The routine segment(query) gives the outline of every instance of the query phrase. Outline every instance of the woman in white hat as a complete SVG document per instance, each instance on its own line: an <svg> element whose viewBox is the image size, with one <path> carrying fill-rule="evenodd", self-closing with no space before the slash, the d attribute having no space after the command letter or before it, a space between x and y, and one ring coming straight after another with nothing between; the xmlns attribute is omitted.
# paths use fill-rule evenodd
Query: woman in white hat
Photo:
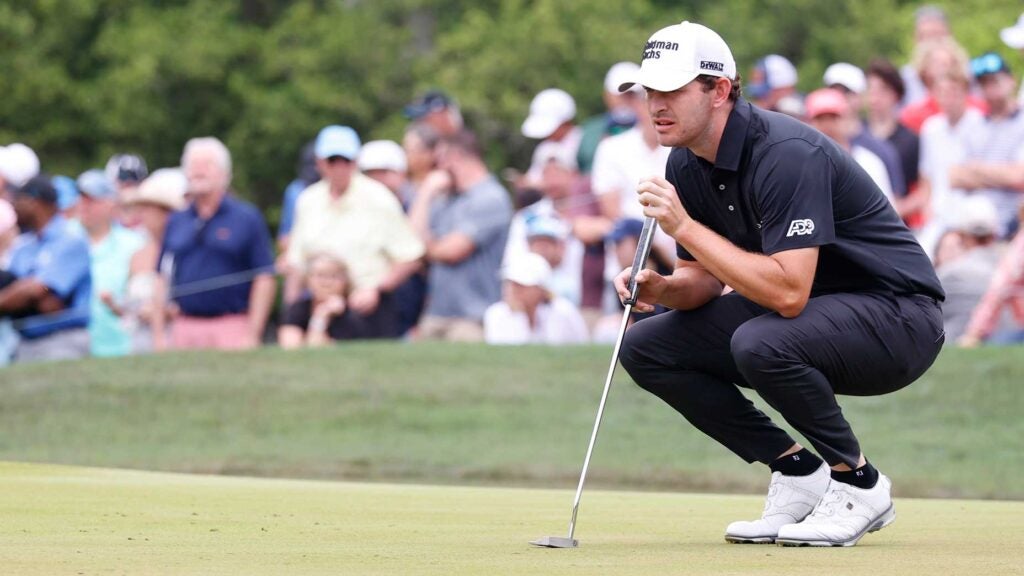
<svg viewBox="0 0 1024 576"><path fill-rule="evenodd" d="M185 195L187 181L182 171L176 168L164 168L156 171L144 180L134 193L125 199L124 208L130 215L131 219L140 223L147 236L146 244L134 254L130 264L130 271L124 302L117 302L108 297L103 300L115 313L122 317L133 334L133 353L141 353L164 349L166 345L166 327L169 311L154 294L159 267L158 260L165 227L170 214L185 207Z"/></svg>

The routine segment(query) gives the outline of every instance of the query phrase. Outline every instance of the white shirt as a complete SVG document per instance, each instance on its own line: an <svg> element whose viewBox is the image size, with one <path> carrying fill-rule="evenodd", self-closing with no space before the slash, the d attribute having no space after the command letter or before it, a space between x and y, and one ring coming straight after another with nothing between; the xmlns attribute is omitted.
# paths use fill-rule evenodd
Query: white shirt
<svg viewBox="0 0 1024 576"><path fill-rule="evenodd" d="M891 181L888 171L884 163L878 155L863 147L854 144L851 149L851 155L856 162L864 169L890 202L893 200L893 193Z"/></svg>
<svg viewBox="0 0 1024 576"><path fill-rule="evenodd" d="M484 317L485 342L489 344L536 344L557 345L586 343L589 338L586 324L578 308L564 298L556 297L550 302L541 304L536 311L536 325L531 329L526 313L513 311L506 302L500 301L493 304L486 310Z"/></svg>

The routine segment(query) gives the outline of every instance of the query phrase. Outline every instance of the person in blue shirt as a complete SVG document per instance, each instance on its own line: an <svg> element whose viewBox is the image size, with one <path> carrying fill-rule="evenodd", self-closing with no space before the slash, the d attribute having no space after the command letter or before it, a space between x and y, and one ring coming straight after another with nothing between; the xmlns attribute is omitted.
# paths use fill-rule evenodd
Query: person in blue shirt
<svg viewBox="0 0 1024 576"><path fill-rule="evenodd" d="M171 327L171 346L180 349L247 349L260 344L276 290L270 236L262 214L253 206L228 193L231 176L231 156L225 145L215 137L193 138L185 146L181 163L188 182L187 194L192 203L184 210L172 214L165 229L158 265L162 276L170 275L170 293L158 288L156 298L161 301L166 294L179 312ZM154 327L154 349L163 347L161 328Z"/></svg>
<svg viewBox="0 0 1024 576"><path fill-rule="evenodd" d="M16 279L0 291L0 315L14 319L20 338L15 357L17 362L82 358L89 354L89 338L87 330L91 284L88 243L80 227L75 226L59 214L57 193L48 176L36 176L17 189L8 191L22 233L13 249L8 270Z"/></svg>

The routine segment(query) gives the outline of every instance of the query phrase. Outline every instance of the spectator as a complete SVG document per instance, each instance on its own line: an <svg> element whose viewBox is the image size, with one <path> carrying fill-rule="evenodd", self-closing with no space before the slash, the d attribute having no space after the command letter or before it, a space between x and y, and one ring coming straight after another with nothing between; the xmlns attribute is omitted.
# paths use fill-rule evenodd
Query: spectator
<svg viewBox="0 0 1024 576"><path fill-rule="evenodd" d="M78 177L77 186L81 193L81 223L86 231L90 245L90 268L92 279L92 295L90 303L89 331L91 355L99 357L111 357L129 355L133 349L131 335L113 309L104 303L110 301L117 301L124 297L129 276L131 259L144 243L144 238L138 233L124 228L116 223L117 191L102 169L88 170Z"/></svg>
<svg viewBox="0 0 1024 576"><path fill-rule="evenodd" d="M415 122L428 125L440 135L445 136L456 134L463 128L463 120L459 107L455 101L441 90L429 90L405 107L404 113L406 117Z"/></svg>
<svg viewBox="0 0 1024 576"><path fill-rule="evenodd" d="M399 336L398 310L393 291L421 266L424 247L409 223L395 195L381 184L358 172L355 162L361 148L358 136L352 128L334 125L321 129L315 147L318 169L323 178L301 194L297 207L295 224L287 257L289 269L285 304L293 303L300 295L305 264L313 254L329 254L346 263L350 271L353 288L348 303L355 312L365 317L371 330L370 337L394 338Z"/></svg>
<svg viewBox="0 0 1024 576"><path fill-rule="evenodd" d="M191 139L186 144L180 161L188 182L189 207L171 216L167 223L158 262L162 270L170 270L170 299L180 312L171 326L171 346L178 349L248 349L260 344L274 296L275 286L269 233L263 217L255 207L229 193L232 171L231 154L221 141L213 137ZM158 281L155 297L157 311L163 303L165 291L162 281Z"/></svg>
<svg viewBox="0 0 1024 576"><path fill-rule="evenodd" d="M321 346L334 341L363 338L370 334L363 318L351 309L347 301L351 287L346 265L334 256L323 254L312 256L305 267L307 271L306 284L310 290L299 299L286 307L278 333L278 341L282 348L291 349L307 346Z"/></svg>
<svg viewBox="0 0 1024 576"><path fill-rule="evenodd" d="M148 174L148 169L145 161L140 155L121 153L111 156L105 166L105 172L108 178L116 186L118 202L122 203L128 200ZM120 223L127 228L134 228L138 226L138 222L131 220L130 215L119 214Z"/></svg>
<svg viewBox="0 0 1024 576"><path fill-rule="evenodd" d="M1024 343L1024 229L1017 232L1000 261L996 270L979 303L972 312L968 326L959 342L961 346L974 347L983 342L994 344L1017 344ZM999 333L995 333L1002 311L1007 307L1011 310L1016 321L1016 328Z"/></svg>
<svg viewBox="0 0 1024 576"><path fill-rule="evenodd" d="M867 80L863 71L855 65L843 61L829 66L824 73L823 80L825 86L838 90L846 96L854 121L853 134L850 139L852 144L869 150L883 161L892 186L894 198L902 198L906 196L909 186L899 154L894 146L887 141L875 137L860 118L863 107L863 95L867 89ZM915 157L913 164L917 162Z"/></svg>
<svg viewBox="0 0 1024 576"><path fill-rule="evenodd" d="M934 79L968 70L969 66L969 59L965 50L950 37L945 37L928 41L920 44L915 48L913 62L927 91L925 97L905 106L900 114L900 122L918 135L924 122L932 116L939 113L940 109L932 91ZM985 102L973 96L969 96L969 105L985 112L986 108Z"/></svg>
<svg viewBox="0 0 1024 576"><path fill-rule="evenodd" d="M91 292L88 242L80 228L73 226L58 213L56 191L47 176L35 176L16 189L11 196L19 227L24 233L12 250L9 271L17 278L0 291L0 315L17 319L16 325L20 339L16 352L16 360L20 362L85 358L89 353L89 335L87 330Z"/></svg>
<svg viewBox="0 0 1024 576"><path fill-rule="evenodd" d="M884 59L875 59L869 65L866 84L867 128L874 137L890 143L897 151L904 178L907 195L897 198L895 205L899 213L912 229L918 229L924 224L924 211L927 206L927 201L917 187L920 158L920 138L900 123L898 117L899 111L898 106L904 95L904 85L897 69L892 63Z"/></svg>
<svg viewBox="0 0 1024 576"><path fill-rule="evenodd" d="M1003 28L1000 32L1000 38L1007 46L1016 50L1024 55L1024 12L1018 19L1014 26ZM1024 83L1022 83L1018 93L1018 102L1024 105Z"/></svg>
<svg viewBox="0 0 1024 576"><path fill-rule="evenodd" d="M21 143L14 143L6 146L0 146L0 192L9 188L22 186L30 179L38 175L40 167L38 158L32 149Z"/></svg>
<svg viewBox="0 0 1024 576"><path fill-rule="evenodd" d="M569 301L551 293L547 286L552 272L548 262L538 254L527 252L514 254L504 267L502 275L503 280L502 300L487 307L484 317L485 341L489 344L538 344L557 345L586 343L588 339L587 327L578 309Z"/></svg>
<svg viewBox="0 0 1024 576"><path fill-rule="evenodd" d="M1017 224L1016 216L1024 188L1024 115L1019 114L1019 108L1016 98L1016 82L1008 66L1000 56L994 53L989 53L972 60L972 72L979 84L989 111L982 129L967 134L967 162L951 168L950 181L952 186L968 190L974 196L981 196L993 203L1000 218L1000 237L1006 237L1012 233Z"/></svg>
<svg viewBox="0 0 1024 576"><path fill-rule="evenodd" d="M917 235L922 246L929 255L935 254L939 239L957 220L961 205L968 195L964 190L952 187L949 176L951 168L965 161L968 136L984 128L984 118L981 112L968 105L969 80L964 70L955 69L932 80L932 93L942 112L930 118L924 123L921 133L921 154L919 176L919 193L925 206L927 223Z"/></svg>
<svg viewBox="0 0 1024 576"><path fill-rule="evenodd" d="M946 246L942 260L936 262L936 272L946 294L946 298L942 307L947 344L957 342L963 334L973 310L980 300L998 265L1001 248L995 240L998 229L998 217L993 206L982 198L972 198L965 202L959 212L959 219L951 228L943 242Z"/></svg>
<svg viewBox="0 0 1024 576"><path fill-rule="evenodd" d="M296 202L301 192L320 179L316 166L314 151L314 142L310 142L301 148L296 170L296 178L290 182L284 191L282 208L277 237L277 244L279 253L283 254L287 253L289 239L294 220Z"/></svg>
<svg viewBox="0 0 1024 576"><path fill-rule="evenodd" d="M155 171L144 180L123 209L139 222L145 237L144 245L132 257L124 299L105 298L103 302L121 317L131 335L133 353L141 353L166 348L169 340L167 310L163 307L154 307L154 291L158 283L159 254L170 214L186 207L185 196L189 181L179 168L163 168Z"/></svg>
<svg viewBox="0 0 1024 576"><path fill-rule="evenodd" d="M406 206L407 199L412 196L407 177L407 162L405 153L402 147L394 141L386 140L376 140L364 144L358 156L357 165L360 171L367 176L381 183L393 193L402 205Z"/></svg>
<svg viewBox="0 0 1024 576"><path fill-rule="evenodd" d="M0 198L0 291L18 279L8 270L10 250L18 235L17 218L13 208L6 199ZM17 343L17 334L10 319L0 314L0 367L7 365L12 360Z"/></svg>
<svg viewBox="0 0 1024 576"><path fill-rule="evenodd" d="M438 132L426 124L416 123L408 127L403 138L402 145L407 161L407 169L409 197L403 199L403 206L408 210L415 198L415 194L429 173L435 169L435 149L440 137Z"/></svg>
<svg viewBox="0 0 1024 576"><path fill-rule="evenodd" d="M573 97L563 90L556 88L549 88L538 93L532 100L528 116L522 124L522 134L528 138L541 140L534 151L524 186L531 188L539 188L543 169L542 159L548 157L551 149L560 149L554 153L570 155L574 157L578 154L583 131L574 124L576 113L576 105Z"/></svg>
<svg viewBox="0 0 1024 576"><path fill-rule="evenodd" d="M606 110L602 113L588 119L581 126L581 137L577 157L578 170L583 174L589 174L592 168L595 153L598 145L604 138L624 132L636 124L637 118L633 108L625 101L625 97L617 90L620 84L633 80L639 72L639 66L632 62L625 61L611 65L604 78L602 97Z"/></svg>
<svg viewBox="0 0 1024 576"><path fill-rule="evenodd" d="M68 220L77 222L79 218L80 208L80 194L75 180L67 176L61 175L51 177L51 182L57 191L58 197L58 209L61 215Z"/></svg>
<svg viewBox="0 0 1024 576"><path fill-rule="evenodd" d="M753 68L750 81L745 88L746 93L755 105L768 110L780 111L780 102L799 97L796 87L798 80L798 73L792 62L783 56L775 54L770 54L759 60Z"/></svg>
<svg viewBox="0 0 1024 576"><path fill-rule="evenodd" d="M915 12L914 41L914 53L916 54L921 50L923 45L936 41L952 40L949 26L945 12L941 8L931 5L920 6ZM905 65L901 68L900 72L905 88L905 92L902 102L903 107L917 103L927 98L929 90L925 77L919 64L914 58L912 62ZM920 126L911 127L916 133Z"/></svg>
<svg viewBox="0 0 1024 576"><path fill-rule="evenodd" d="M428 302L418 328L420 338L464 341L483 341L482 319L486 308L500 299L500 279L498 273L511 219L512 206L507 192L483 162L476 138L471 132L464 131L443 140L437 147L437 168L424 182L410 211L410 219L426 245L426 258L429 264Z"/></svg>
<svg viewBox="0 0 1024 576"><path fill-rule="evenodd" d="M852 133L856 132L859 121L853 117L848 101L842 93L832 88L823 88L808 94L806 101L807 115L810 125L827 136L848 152L867 173L887 198L893 200L892 186L884 164L878 156L866 149L851 142Z"/></svg>

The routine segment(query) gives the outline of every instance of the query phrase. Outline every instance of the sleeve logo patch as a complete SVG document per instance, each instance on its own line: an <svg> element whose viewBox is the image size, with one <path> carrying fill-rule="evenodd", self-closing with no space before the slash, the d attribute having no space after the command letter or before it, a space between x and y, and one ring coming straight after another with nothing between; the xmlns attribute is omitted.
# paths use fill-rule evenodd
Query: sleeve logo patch
<svg viewBox="0 0 1024 576"><path fill-rule="evenodd" d="M809 219L799 219L791 221L786 237L809 235L813 233L815 228L813 220Z"/></svg>

